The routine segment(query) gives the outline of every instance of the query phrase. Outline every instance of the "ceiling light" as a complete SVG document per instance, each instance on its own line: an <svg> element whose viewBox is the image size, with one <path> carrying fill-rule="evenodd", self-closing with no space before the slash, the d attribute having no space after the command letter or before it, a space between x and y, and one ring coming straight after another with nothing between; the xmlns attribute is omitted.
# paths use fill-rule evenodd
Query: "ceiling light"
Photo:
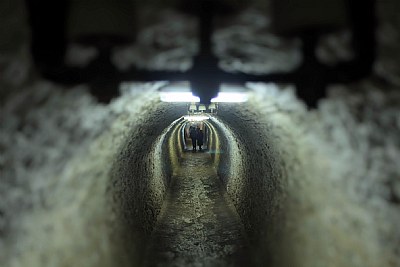
<svg viewBox="0 0 400 267"><path fill-rule="evenodd" d="M166 102L186 102L194 104L200 102L200 98L198 96L194 96L191 90L189 82L176 82L174 83L170 83L164 86L160 90L160 95L161 101ZM220 102L246 102L248 99L248 89L238 84L221 84L220 91L216 97L211 99L211 103ZM198 111L206 111L206 106L200 105Z"/></svg>
<svg viewBox="0 0 400 267"><path fill-rule="evenodd" d="M160 89L159 88L161 101L166 102L200 102L200 101L199 97L193 95L193 94L190 89L189 84L188 82L176 82L174 83L170 83L164 86Z"/></svg>
<svg viewBox="0 0 400 267"><path fill-rule="evenodd" d="M248 92L248 88L244 87L243 85L237 84L232 84L222 83L220 87L220 91L216 97L212 99L211 100L212 103L219 102L244 102L248 101L248 96L249 98Z"/></svg>
<svg viewBox="0 0 400 267"><path fill-rule="evenodd" d="M217 97L212 99L211 100L212 103L219 102L246 102L248 99L248 94L244 92L219 92Z"/></svg>
<svg viewBox="0 0 400 267"><path fill-rule="evenodd" d="M204 104L200 104L202 105L199 105L199 111L206 111L206 106Z"/></svg>
<svg viewBox="0 0 400 267"><path fill-rule="evenodd" d="M192 115L190 116L184 116L184 119L188 121L199 121L208 120L209 118L209 116L201 115Z"/></svg>
<svg viewBox="0 0 400 267"><path fill-rule="evenodd" d="M200 101L199 97L193 96L194 95L190 92L160 92L160 95L161 101L166 102L200 102Z"/></svg>
<svg viewBox="0 0 400 267"><path fill-rule="evenodd" d="M198 109L197 108L195 104L191 104L189 108L190 111L194 111Z"/></svg>
<svg viewBox="0 0 400 267"><path fill-rule="evenodd" d="M211 110L216 109L216 104L214 103L212 103L207 107Z"/></svg>

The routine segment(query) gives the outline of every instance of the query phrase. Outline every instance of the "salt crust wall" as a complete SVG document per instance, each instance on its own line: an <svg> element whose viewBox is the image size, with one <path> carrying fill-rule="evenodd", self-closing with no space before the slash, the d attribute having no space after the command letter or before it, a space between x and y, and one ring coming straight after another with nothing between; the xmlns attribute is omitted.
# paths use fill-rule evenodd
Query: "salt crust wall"
<svg viewBox="0 0 400 267"><path fill-rule="evenodd" d="M274 147L260 149L261 154L271 151L276 152L278 166L285 164L283 180L269 186L284 186L274 197L283 201L277 206L273 206L276 221L257 220L269 226L275 225L263 243L266 258L280 266L288 265L297 266L400 266L399 202L400 196L400 170L398 163L400 148L398 41L397 1L378 1L380 21L378 32L379 44L379 58L374 70L385 82L372 79L351 86L333 88L329 98L323 101L317 111L306 112L287 88L264 85L254 86L260 98L251 101L252 108L232 108L248 119L248 125L255 123L256 133L248 134L244 128L222 113L219 120L226 130L221 125L220 136L234 137L224 144L225 150L237 154L246 149L247 135L259 134L274 142ZM1 150L0 209L0 266L123 266L130 260L119 236L110 234L110 228L117 234L123 225L115 226L117 212L106 204L111 202L103 192L108 192L111 167L123 144L127 140L137 117L146 116L145 106L154 101L154 96L128 93L108 106L97 105L83 87L76 87L65 91L53 85L32 79L27 37L29 31L24 23L26 15L12 8L22 6L23 1L12 1L13 5L4 0L1 33L3 40L0 62L4 71L0 79L2 102L0 141ZM252 149L240 160L232 156L221 165L220 172L234 201L238 204L240 195L234 195L244 183L235 175L245 172L255 177L262 168L257 166L254 172L247 167L258 161L260 156ZM262 64L238 64L244 70L255 71L266 67L286 69L288 59L298 58L290 50L285 60L274 58L278 51L255 53L257 59L264 55ZM242 32L247 44L250 37L257 41L259 36L258 29L269 23L253 9L238 19L247 25ZM228 41L223 35L216 34L221 40L218 44L239 45L243 51L254 52L241 42ZM266 232L262 224L251 224L255 233ZM194 43L174 36L174 40L183 44ZM166 65L171 56L159 61L162 66ZM176 57L177 66L182 67L182 57ZM138 90L149 89L145 86L135 85ZM170 25L162 20L160 24L169 29ZM238 35L236 31L227 29L226 33ZM183 49L182 54L189 58L190 53ZM261 199L248 194L252 201ZM250 206L248 199L241 206ZM215 154L219 160L225 154ZM264 209L269 213L269 206L265 204ZM276 252L275 260L269 252ZM20 32L9 31L12 27ZM272 36L269 41L279 40ZM162 58L156 53L155 59ZM189 23L180 23L186 27Z"/></svg>
<svg viewBox="0 0 400 267"><path fill-rule="evenodd" d="M282 209L283 190L286 186L287 173L286 166L293 164L293 159L288 155L284 158L277 150L277 131L259 122L260 118L256 117L254 113L247 108L247 104L243 105L233 104L220 109L218 118L213 118L212 122L218 130L220 143L220 162L218 168L218 173L241 218L253 246L254 258L259 265L271 263L272 250L267 253L264 245L276 244L278 237L274 240L275 228L278 223L278 214Z"/></svg>
<svg viewBox="0 0 400 267"><path fill-rule="evenodd" d="M149 232L161 207L163 195L171 170L168 156L170 143L169 134L174 133L171 124L184 113L181 107L160 103L154 85L135 86L138 91L130 90L107 106L96 104L83 86L65 91L49 83L39 82L26 90L10 97L3 109L5 115L2 127L1 144L5 151L3 161L0 188L1 196L0 207L1 213L0 266L127 266L138 265L145 243L143 239Z"/></svg>
<svg viewBox="0 0 400 267"><path fill-rule="evenodd" d="M114 225L118 227L116 234L123 240L123 248L129 257L124 266L139 265L144 254L147 242L161 209L166 191L177 160L180 146L176 144L178 135L176 131L179 125L178 121L182 111L177 112L175 107L152 110L147 108L148 115L137 119L137 123L130 132L114 161L109 191L112 196L112 205L117 215Z"/></svg>
<svg viewBox="0 0 400 267"><path fill-rule="evenodd" d="M329 99L322 101L318 111L307 111L293 94L293 88L264 84L248 84L258 95L243 105L221 105L218 114L209 124L215 129L211 142L219 174L254 244L254 257L261 265L268 261L273 266L397 266L399 261L398 250L399 236L398 179L400 171L396 164L399 153L399 92L388 87L385 93L369 80L359 84L356 92L343 88L334 88ZM107 106L96 104L83 86L64 91L49 83L38 82L10 97L3 109L5 116L0 140L5 152L2 157L0 256L2 266L129 266L140 261L146 238L160 208L168 177L179 160L179 122L170 126L184 111L184 107L160 103L154 93L156 85L137 85Z"/></svg>
<svg viewBox="0 0 400 267"><path fill-rule="evenodd" d="M393 135L398 132L399 94L397 90L389 89L385 92L375 87L372 81L365 81L353 87L359 90L352 92L343 87L332 88L330 99L322 101L319 110L310 112L294 97L292 87L278 89L275 85L259 84L248 84L259 94L245 105L221 105L218 116L210 121L218 131L220 156L219 174L236 208L253 243L253 257L259 266L266 264L273 266L397 266L400 258L398 248L400 237L397 225L400 221L398 206L398 192L388 184L398 183L400 169L395 165L395 156L399 153L398 138Z"/></svg>

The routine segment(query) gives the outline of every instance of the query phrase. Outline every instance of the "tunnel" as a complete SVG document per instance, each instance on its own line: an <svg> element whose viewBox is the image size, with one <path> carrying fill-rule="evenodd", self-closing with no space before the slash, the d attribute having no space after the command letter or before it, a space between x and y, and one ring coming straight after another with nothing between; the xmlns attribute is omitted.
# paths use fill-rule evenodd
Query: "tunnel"
<svg viewBox="0 0 400 267"><path fill-rule="evenodd" d="M296 143L291 143L292 148L288 151L278 146L279 142L260 142L269 138L265 126L268 122L259 120L257 116L245 105L226 104L226 107L219 110L218 117L212 118L206 123L210 131L210 138L206 152L212 159L214 167L217 171L221 184L227 192L246 230L255 242L260 242L258 247L267 246L265 242L260 241L279 233L273 231L273 221L268 222L265 218L279 220L280 212L280 207L285 201L287 176L290 169L296 169L300 172L300 166L296 167L293 154L297 154ZM147 111L149 118L135 125L128 135L112 169L111 190L117 207L122 211L122 218L130 218L127 223L130 231L122 230L124 235L136 228L138 233L146 233L138 239L146 240L157 221L157 217L163 205L163 198L170 182L171 176L178 167L184 153L188 153L184 149L182 130L188 124L183 118L179 118L179 114L185 111L185 107L166 106L160 102L156 109ZM275 135L279 135L283 140L291 140L292 130L276 129L271 125ZM259 264L268 260L273 254L272 250L270 255L249 256L259 260ZM291 167L285 168L284 161ZM131 222L132 218L140 219ZM143 242L138 242L141 247ZM137 137L142 136L145 140Z"/></svg>
<svg viewBox="0 0 400 267"><path fill-rule="evenodd" d="M108 87L108 69L93 83L79 81L72 85L53 81L48 77L68 72L53 65L59 55L52 54L55 43L35 47L52 59L48 66L37 64L37 54L32 54L29 21L24 1L1 3L0 81L1 112L0 143L0 266L105 266L367 266L400 266L400 170L398 163L400 152L400 82L398 42L400 38L396 1L378 1L377 58L370 75L345 84L340 73L341 82L327 85L324 97L308 99L292 82L250 81L242 85L248 94L247 101L239 103L220 103L214 112L199 112L203 117L201 121L191 121L191 102L162 102L161 93L167 81L131 81L127 70L134 60L156 72L160 67L187 70L196 49L193 18L170 9L143 11L142 15L151 14L152 24L147 20L138 36L139 46L115 47L111 60L123 74L124 80L116 86L118 93L106 102L94 90ZM231 20L221 22L213 37L214 51L220 58L219 66L227 70L251 74L287 70L300 65L299 39L287 39L272 34L270 16L264 11L271 6L265 2L260 6L245 8ZM324 63L352 57L348 47L349 32L343 31L329 36L318 43L316 54ZM66 61L82 68L100 63L91 59L97 53L95 49L71 45L67 50ZM203 150L193 151L189 126L199 127L204 133Z"/></svg>

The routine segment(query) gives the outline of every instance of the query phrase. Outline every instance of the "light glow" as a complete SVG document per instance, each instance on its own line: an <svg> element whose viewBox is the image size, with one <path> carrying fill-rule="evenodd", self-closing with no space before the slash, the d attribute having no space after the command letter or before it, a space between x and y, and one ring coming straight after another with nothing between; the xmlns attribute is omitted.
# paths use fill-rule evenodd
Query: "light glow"
<svg viewBox="0 0 400 267"><path fill-rule="evenodd" d="M232 102L240 103L248 101L248 94L245 92L219 92L217 96L217 97L211 99L211 101L212 103L217 102L229 102L234 103Z"/></svg>
<svg viewBox="0 0 400 267"><path fill-rule="evenodd" d="M200 98L195 96L193 96L192 92L160 92L160 95L161 101L166 102L200 102Z"/></svg>
<svg viewBox="0 0 400 267"><path fill-rule="evenodd" d="M201 121L208 120L209 118L209 116L201 115L191 115L189 116L184 116L184 119L188 121Z"/></svg>
<svg viewBox="0 0 400 267"><path fill-rule="evenodd" d="M174 83L169 83L163 86L159 89L161 101L166 102L176 102L197 103L201 102L199 96L194 96L191 90L189 82L172 82ZM234 84L227 84L223 83L220 87L217 97L211 99L211 102L230 102L235 103L246 102L249 97L249 93L247 88L242 85Z"/></svg>

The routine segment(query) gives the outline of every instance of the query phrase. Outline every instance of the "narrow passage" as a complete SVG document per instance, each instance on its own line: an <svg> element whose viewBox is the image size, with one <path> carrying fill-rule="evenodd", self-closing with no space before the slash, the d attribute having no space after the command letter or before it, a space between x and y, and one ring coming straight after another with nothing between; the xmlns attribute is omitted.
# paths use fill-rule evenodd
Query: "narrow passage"
<svg viewBox="0 0 400 267"><path fill-rule="evenodd" d="M189 152L184 155L178 174L172 178L171 185L158 221L153 232L151 241L146 258L145 266L250 266L246 254L247 242L242 225L234 207L228 199L211 161L209 153L196 152L198 153Z"/></svg>

